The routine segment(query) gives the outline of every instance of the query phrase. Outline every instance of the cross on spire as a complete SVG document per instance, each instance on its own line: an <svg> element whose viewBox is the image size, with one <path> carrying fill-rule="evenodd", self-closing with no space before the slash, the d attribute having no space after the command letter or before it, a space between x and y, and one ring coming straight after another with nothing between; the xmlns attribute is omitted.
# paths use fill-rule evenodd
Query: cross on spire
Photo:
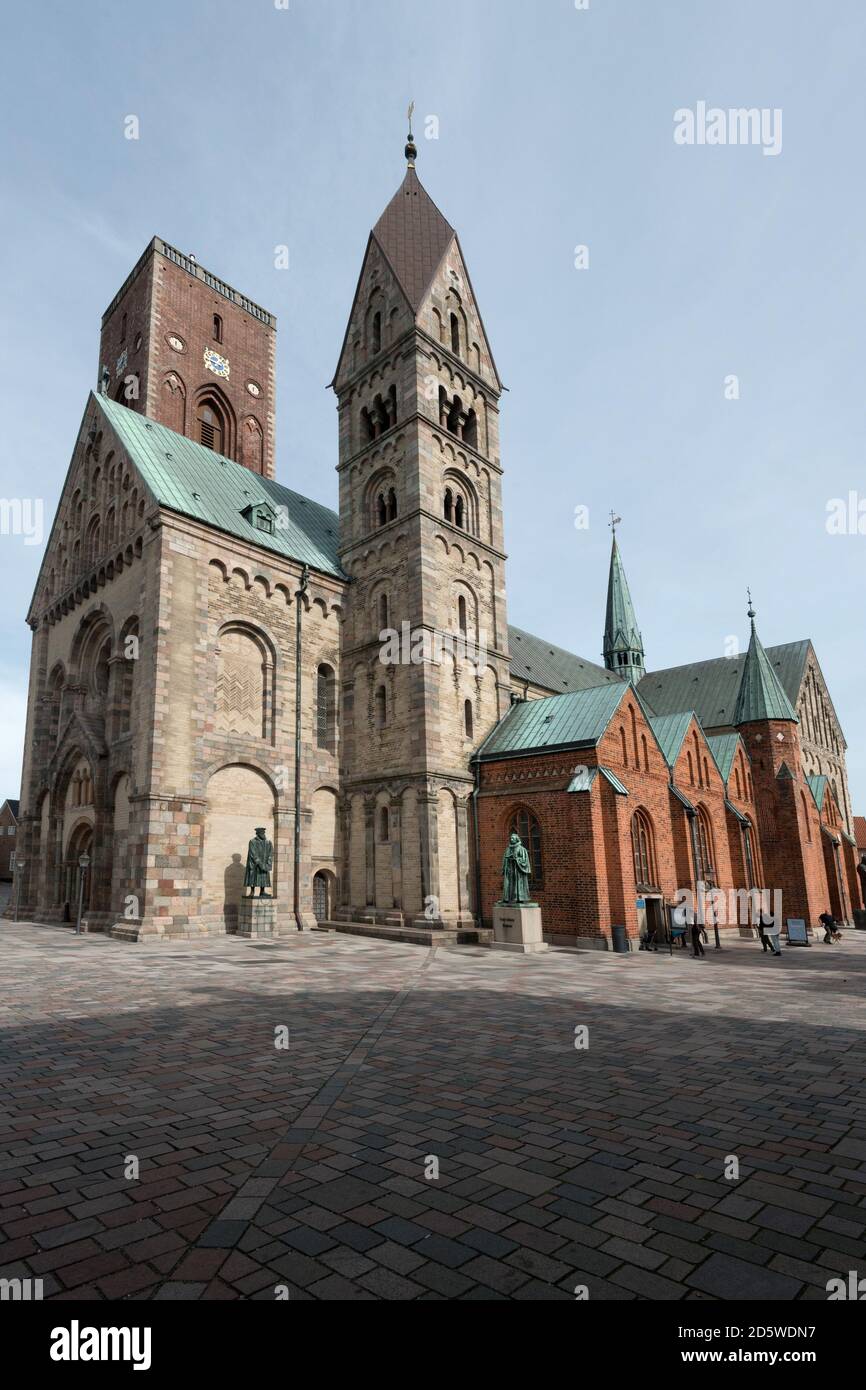
<svg viewBox="0 0 866 1390"><path fill-rule="evenodd" d="M611 509L609 526L615 539L616 533L616 528L619 523L620 525L623 519L612 510Z"/></svg>

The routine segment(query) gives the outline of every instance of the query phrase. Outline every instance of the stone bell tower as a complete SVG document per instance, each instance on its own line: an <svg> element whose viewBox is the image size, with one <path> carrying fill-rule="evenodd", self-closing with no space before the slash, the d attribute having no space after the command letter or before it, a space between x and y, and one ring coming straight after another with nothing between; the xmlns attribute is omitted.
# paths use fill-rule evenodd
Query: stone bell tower
<svg viewBox="0 0 866 1390"><path fill-rule="evenodd" d="M351 581L343 642L343 761L345 873L342 914L355 920L459 926L474 918L469 758L510 704L498 419L500 382L457 235L424 189L414 169L417 153L410 129L405 179L370 234L333 387L338 397L341 559Z"/></svg>

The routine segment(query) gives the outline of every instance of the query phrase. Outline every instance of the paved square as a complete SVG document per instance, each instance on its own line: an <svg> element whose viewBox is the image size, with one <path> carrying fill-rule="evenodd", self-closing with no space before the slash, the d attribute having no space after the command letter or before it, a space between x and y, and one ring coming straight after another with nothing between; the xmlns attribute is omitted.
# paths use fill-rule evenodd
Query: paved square
<svg viewBox="0 0 866 1390"><path fill-rule="evenodd" d="M697 962L685 953L619 958L593 953L516 957L475 948L427 949L310 933L271 944L226 938L198 944L136 947L58 929L2 923L0 1186L0 1277L42 1277L47 1298L275 1299L279 1287L293 1299L572 1299L581 1284L593 1299L825 1299L827 1279L866 1267L865 934L847 931L842 946L787 949L779 961L740 941ZM575 1028L589 1027L589 1049L575 1048ZM740 1161L739 1181L724 1177L730 1155ZM288 1028L289 1048L274 1046Z"/></svg>

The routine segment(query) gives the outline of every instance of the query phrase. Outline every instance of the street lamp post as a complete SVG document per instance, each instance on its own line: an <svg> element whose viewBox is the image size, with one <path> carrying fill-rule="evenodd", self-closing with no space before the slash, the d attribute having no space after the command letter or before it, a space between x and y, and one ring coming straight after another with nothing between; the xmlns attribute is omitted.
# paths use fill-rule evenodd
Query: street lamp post
<svg viewBox="0 0 866 1390"><path fill-rule="evenodd" d="M720 938L718 922L718 911L714 900L711 907L713 918L713 924L715 944L715 949L718 950L722 949ZM709 883L708 885L712 893L716 885L713 867L709 865L706 872Z"/></svg>
<svg viewBox="0 0 866 1390"><path fill-rule="evenodd" d="M81 934L81 924L83 908L84 888L86 873L90 863L90 856L83 852L79 857L79 885L78 904L76 934Z"/></svg>
<svg viewBox="0 0 866 1390"><path fill-rule="evenodd" d="M19 917L20 890L21 882L21 872L24 868L26 864L26 859L16 856L15 863L15 894L14 921L17 922Z"/></svg>

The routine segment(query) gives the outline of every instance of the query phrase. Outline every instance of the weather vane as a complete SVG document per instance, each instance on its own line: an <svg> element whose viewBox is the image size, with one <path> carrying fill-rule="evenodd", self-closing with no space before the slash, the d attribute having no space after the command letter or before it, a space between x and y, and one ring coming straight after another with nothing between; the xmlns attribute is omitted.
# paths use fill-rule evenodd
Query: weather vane
<svg viewBox="0 0 866 1390"><path fill-rule="evenodd" d="M409 129L407 142L405 148L405 154L409 167L414 169L415 161L417 157L417 148L415 144L412 129L412 120L415 107L414 101L410 101L407 114L409 123Z"/></svg>
<svg viewBox="0 0 866 1390"><path fill-rule="evenodd" d="M609 525L615 539L616 529L617 525L622 523L622 518L616 514L612 509L610 515L610 521Z"/></svg>

